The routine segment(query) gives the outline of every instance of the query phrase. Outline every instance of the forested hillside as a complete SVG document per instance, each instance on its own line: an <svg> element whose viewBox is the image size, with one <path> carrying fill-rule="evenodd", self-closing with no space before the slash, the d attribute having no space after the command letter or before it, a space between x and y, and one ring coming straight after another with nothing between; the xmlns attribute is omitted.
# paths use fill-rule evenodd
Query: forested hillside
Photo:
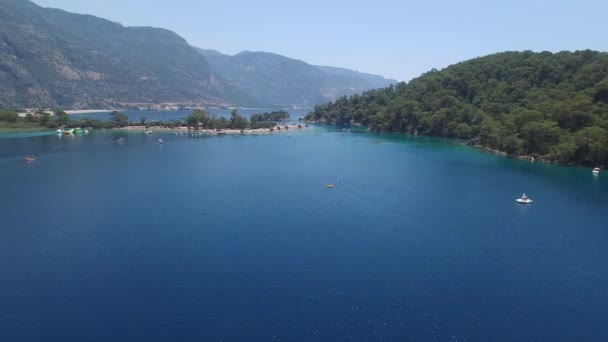
<svg viewBox="0 0 608 342"><path fill-rule="evenodd" d="M27 107L102 108L137 103L193 103L202 104L247 103L250 99L245 95L235 92L214 73L204 58L182 38L173 32L162 29L147 27L125 27L120 24L88 15L73 14L60 10L43 8L27 0L0 0L0 107L9 108Z"/></svg>
<svg viewBox="0 0 608 342"><path fill-rule="evenodd" d="M317 106L305 119L339 125L362 124L374 131L418 133L427 135L468 139L470 143L516 155L528 155L569 164L608 165L608 53L585 51L552 53L516 52L500 53L455 64L440 71L433 70L409 82L352 96L340 98L334 102Z"/></svg>
<svg viewBox="0 0 608 342"><path fill-rule="evenodd" d="M0 0L0 108L108 108L145 107L156 104L167 104L171 107L216 105L310 107L339 97L395 83L382 77L338 68L316 67L300 61L275 54L262 52L244 52L231 57L217 51L194 48L184 39L172 31L149 27L129 27L90 15L75 14L60 10L41 7L28 0Z"/></svg>

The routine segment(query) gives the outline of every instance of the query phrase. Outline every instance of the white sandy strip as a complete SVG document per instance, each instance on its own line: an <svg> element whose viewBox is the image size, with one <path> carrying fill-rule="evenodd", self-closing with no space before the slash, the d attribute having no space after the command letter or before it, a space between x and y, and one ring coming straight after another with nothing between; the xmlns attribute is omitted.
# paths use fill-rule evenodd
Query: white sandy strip
<svg viewBox="0 0 608 342"><path fill-rule="evenodd" d="M247 134L265 134L277 132L302 129L306 128L303 124L299 129L298 125L278 125L272 131L266 128L238 130L239 129L224 129L219 131L212 129L204 129L196 130L186 127L169 128L161 127L153 127L145 128L145 126L129 126L117 129L133 131L137 131L166 132L170 131L184 133L197 133L205 135L213 135L228 134L232 135ZM282 129L277 129L279 127Z"/></svg>
<svg viewBox="0 0 608 342"><path fill-rule="evenodd" d="M71 115L72 114L82 114L95 113L108 112L112 112L115 110L65 110L66 113Z"/></svg>
<svg viewBox="0 0 608 342"><path fill-rule="evenodd" d="M100 113L104 112L111 112L114 110L65 110L66 114L70 115L77 114ZM23 113L18 113L19 116L24 117L29 113L26 112L21 112ZM54 111L47 111L49 110L45 111L45 112L52 115Z"/></svg>

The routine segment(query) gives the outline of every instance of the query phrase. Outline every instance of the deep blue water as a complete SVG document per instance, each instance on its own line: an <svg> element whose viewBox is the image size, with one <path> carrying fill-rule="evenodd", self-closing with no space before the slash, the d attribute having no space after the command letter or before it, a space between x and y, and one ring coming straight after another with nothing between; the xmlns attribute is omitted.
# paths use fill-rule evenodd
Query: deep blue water
<svg viewBox="0 0 608 342"><path fill-rule="evenodd" d="M608 341L608 173L593 177L589 169L561 167L502 158L470 149L451 141L396 135L349 134L324 128L265 136L230 136L193 139L168 133L149 136L138 133L96 131L86 136L58 137L54 135L0 138L0 211L0 341ZM530 206L518 206L514 201L523 191L536 201ZM31 164L22 159L31 153L39 158ZM326 182L337 183L334 189L326 188ZM154 143L163 137L164 145Z"/></svg>

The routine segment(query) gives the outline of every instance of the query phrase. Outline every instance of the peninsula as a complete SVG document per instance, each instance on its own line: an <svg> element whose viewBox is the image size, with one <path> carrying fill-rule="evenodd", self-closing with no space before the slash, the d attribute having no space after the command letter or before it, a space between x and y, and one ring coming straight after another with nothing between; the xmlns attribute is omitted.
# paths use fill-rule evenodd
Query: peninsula
<svg viewBox="0 0 608 342"><path fill-rule="evenodd" d="M234 134L257 134L275 132L283 130L307 128L308 124L294 124L278 123L290 117L288 113L284 111L270 113L254 114L250 120L240 115L236 109L232 110L229 118L223 117L209 116L204 109L196 109L187 117L183 120L157 121L148 121L144 115L138 122L130 121L128 115L117 111L108 112L108 120L102 120L86 118L74 120L69 116L67 111L57 110L51 112L43 110L38 110L22 115L14 111L0 111L0 132L42 131L46 130L67 129L82 127L103 129L152 130L175 130L179 132L189 132L195 134L211 135Z"/></svg>
<svg viewBox="0 0 608 342"><path fill-rule="evenodd" d="M344 126L360 124L375 132L398 132L465 139L469 144L515 156L528 156L537 160L555 161L564 164L599 166L608 165L608 56L608 52L585 51L552 53L546 52L536 53L529 51L500 53L455 64L440 71L432 70L409 82L365 92L318 106L305 117L305 121Z"/></svg>

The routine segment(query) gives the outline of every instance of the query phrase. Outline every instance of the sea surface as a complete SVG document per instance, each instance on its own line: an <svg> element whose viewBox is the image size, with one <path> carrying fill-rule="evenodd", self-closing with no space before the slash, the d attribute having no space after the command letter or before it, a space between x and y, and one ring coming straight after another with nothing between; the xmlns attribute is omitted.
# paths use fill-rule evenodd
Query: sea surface
<svg viewBox="0 0 608 342"><path fill-rule="evenodd" d="M0 341L530 341L608 341L608 171L594 177L588 168L564 167L504 158L465 147L457 141L402 135L357 134L319 126L271 135L193 138L168 132L147 134L102 129L83 136L29 135L0 135ZM518 205L513 201L524 192L535 201L530 206ZM23 160L28 154L38 157L33 163Z"/></svg>

